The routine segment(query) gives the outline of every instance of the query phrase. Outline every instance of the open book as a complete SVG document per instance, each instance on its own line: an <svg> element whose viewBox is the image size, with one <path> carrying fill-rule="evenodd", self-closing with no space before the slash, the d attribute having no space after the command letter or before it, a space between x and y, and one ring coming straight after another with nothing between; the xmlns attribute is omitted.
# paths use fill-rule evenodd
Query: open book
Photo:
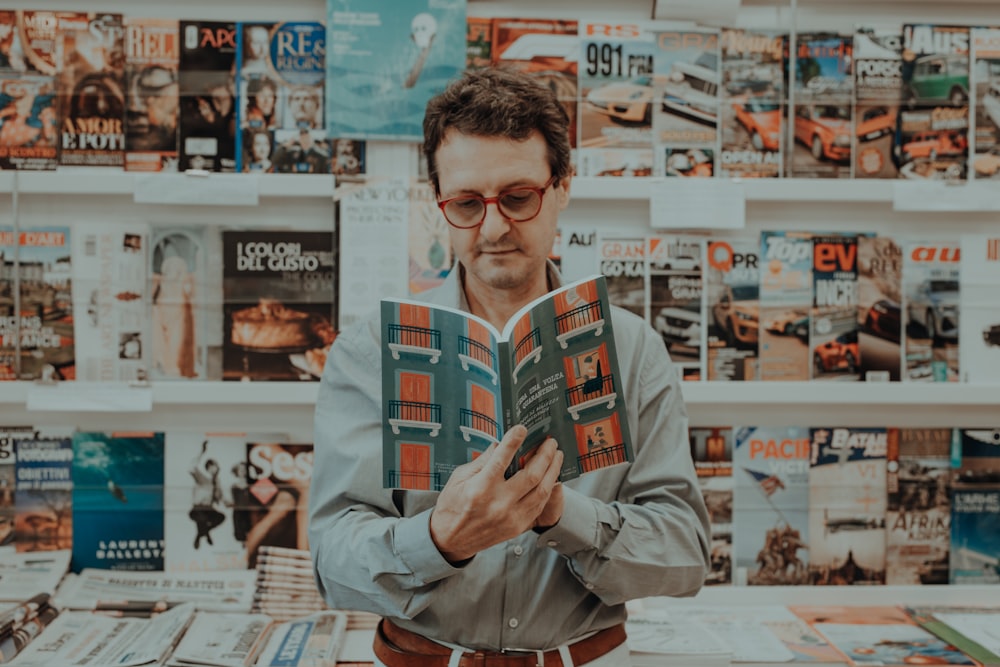
<svg viewBox="0 0 1000 667"><path fill-rule="evenodd" d="M523 424L529 431L507 474L517 471L529 453L551 435L565 454L560 479L569 480L589 471L633 459L605 279L598 274L566 285L526 305L509 320L502 333L483 319L456 309L404 299L383 299L381 304L383 415L383 485L387 488L441 490L455 467L474 459L515 424Z"/></svg>

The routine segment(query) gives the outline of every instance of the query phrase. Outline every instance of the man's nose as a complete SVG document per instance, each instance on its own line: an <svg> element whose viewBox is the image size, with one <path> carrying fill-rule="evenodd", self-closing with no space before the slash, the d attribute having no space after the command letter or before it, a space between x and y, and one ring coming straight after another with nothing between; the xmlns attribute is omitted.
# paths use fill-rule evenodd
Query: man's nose
<svg viewBox="0 0 1000 667"><path fill-rule="evenodd" d="M492 242L499 240L510 230L512 223L500 212L498 203L493 201L486 204L486 210L484 219L480 229L480 233L483 237Z"/></svg>

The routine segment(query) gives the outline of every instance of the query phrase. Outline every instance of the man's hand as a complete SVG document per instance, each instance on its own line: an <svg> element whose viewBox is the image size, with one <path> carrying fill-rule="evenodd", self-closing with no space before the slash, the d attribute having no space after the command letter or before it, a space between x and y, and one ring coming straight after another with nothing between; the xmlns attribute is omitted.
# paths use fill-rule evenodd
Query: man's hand
<svg viewBox="0 0 1000 667"><path fill-rule="evenodd" d="M546 505L543 509L541 513L537 518L533 527L537 531L541 531L553 527L558 523L562 516L564 504L563 497L563 488L561 482L557 482L553 487Z"/></svg>
<svg viewBox="0 0 1000 667"><path fill-rule="evenodd" d="M560 472L563 456L552 438L547 439L525 465L509 479L504 479L504 473L527 434L527 429L520 425L510 429L500 443L495 443L476 459L455 469L439 497L430 519L430 530L432 539L445 558L454 564L470 558L480 551L516 536L535 526L549 503ZM562 504L560 488L558 502L560 516Z"/></svg>

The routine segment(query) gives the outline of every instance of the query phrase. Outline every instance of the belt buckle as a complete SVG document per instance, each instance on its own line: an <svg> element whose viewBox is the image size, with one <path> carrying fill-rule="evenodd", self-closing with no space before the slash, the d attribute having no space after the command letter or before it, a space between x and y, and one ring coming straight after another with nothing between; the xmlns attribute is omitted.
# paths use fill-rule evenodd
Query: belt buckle
<svg viewBox="0 0 1000 667"><path fill-rule="evenodd" d="M532 664L536 667L541 667L537 662L537 654L532 651L524 651L508 649L502 649L498 651L474 651L471 656L471 667L510 667L512 662L527 667ZM528 659L534 660L534 663L528 663Z"/></svg>

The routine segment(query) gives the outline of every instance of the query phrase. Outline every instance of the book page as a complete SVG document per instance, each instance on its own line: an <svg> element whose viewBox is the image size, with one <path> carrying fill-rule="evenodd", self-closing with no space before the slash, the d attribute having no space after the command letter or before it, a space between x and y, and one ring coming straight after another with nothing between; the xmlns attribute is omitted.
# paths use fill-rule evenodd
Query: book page
<svg viewBox="0 0 1000 667"><path fill-rule="evenodd" d="M523 424L529 432L512 465L513 470L523 465L526 455L551 436L556 439L565 456L560 480L569 480L589 471L631 460L631 446L621 388L621 379L611 320L611 309L604 276L592 276L567 285L526 307L513 316L505 328L512 390L509 425Z"/></svg>
<svg viewBox="0 0 1000 667"><path fill-rule="evenodd" d="M509 373L503 368L504 358L500 353L496 331L484 320L458 310L415 301L384 299L381 304L383 415L383 487L423 490L441 490L456 467L474 459L504 434L501 388Z"/></svg>

